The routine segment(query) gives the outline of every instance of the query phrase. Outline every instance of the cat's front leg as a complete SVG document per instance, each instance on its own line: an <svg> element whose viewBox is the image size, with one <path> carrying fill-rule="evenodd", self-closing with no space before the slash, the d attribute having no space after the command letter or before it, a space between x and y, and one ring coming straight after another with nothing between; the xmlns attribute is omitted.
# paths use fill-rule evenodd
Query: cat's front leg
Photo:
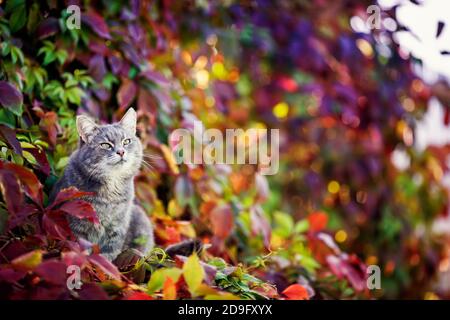
<svg viewBox="0 0 450 320"><path fill-rule="evenodd" d="M149 251L153 248L154 244L154 240L153 227L148 216L146 214L144 210L137 204L133 204L131 218L128 230L126 236L124 246L124 250L131 248L135 249L139 251L144 255L148 254Z"/></svg>
<svg viewBox="0 0 450 320"><path fill-rule="evenodd" d="M125 230L114 230L106 233L105 232L105 236L101 244L100 248L101 254L105 256L108 260L112 261L121 253L125 238Z"/></svg>

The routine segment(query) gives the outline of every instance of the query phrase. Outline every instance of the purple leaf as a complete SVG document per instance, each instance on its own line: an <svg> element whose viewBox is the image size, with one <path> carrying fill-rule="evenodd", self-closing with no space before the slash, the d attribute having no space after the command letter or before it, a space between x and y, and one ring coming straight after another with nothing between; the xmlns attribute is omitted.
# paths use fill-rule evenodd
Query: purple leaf
<svg viewBox="0 0 450 320"><path fill-rule="evenodd" d="M45 20L41 22L37 28L36 33L38 39L41 40L51 36L59 32L60 29L58 19L53 17L50 17Z"/></svg>
<svg viewBox="0 0 450 320"><path fill-rule="evenodd" d="M63 263L58 261L45 261L38 266L35 270L35 273L41 277L47 282L57 285L65 285L67 277L66 270L67 266Z"/></svg>
<svg viewBox="0 0 450 320"><path fill-rule="evenodd" d="M17 178L13 173L8 170L0 169L0 184L2 187L1 189L3 198L7 206L7 208L10 214L16 214L20 209L23 199L19 184Z"/></svg>
<svg viewBox="0 0 450 320"><path fill-rule="evenodd" d="M88 25L96 34L103 38L107 39L111 39L111 35L110 35L108 26L102 16L97 13L93 11L82 14L82 21Z"/></svg>
<svg viewBox="0 0 450 320"><path fill-rule="evenodd" d="M3 125L0 125L0 133L6 141L9 146L13 149L16 154L22 155L22 149L20 143L16 137L16 134L14 130Z"/></svg>
<svg viewBox="0 0 450 320"><path fill-rule="evenodd" d="M160 73L155 71L147 70L148 71L143 71L140 75L145 78L159 85L165 86L169 84L169 82L164 75Z"/></svg>
<svg viewBox="0 0 450 320"><path fill-rule="evenodd" d="M0 104L11 111L15 114L19 116L22 114L23 97L20 91L16 87L9 83L4 81L0 81Z"/></svg>

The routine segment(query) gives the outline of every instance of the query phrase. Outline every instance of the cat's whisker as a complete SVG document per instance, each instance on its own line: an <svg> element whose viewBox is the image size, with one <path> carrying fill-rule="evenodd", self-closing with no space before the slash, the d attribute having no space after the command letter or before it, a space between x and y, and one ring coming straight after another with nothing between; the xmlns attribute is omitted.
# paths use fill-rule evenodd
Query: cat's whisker
<svg viewBox="0 0 450 320"><path fill-rule="evenodd" d="M142 160L142 162L145 166L146 165L153 170L155 170L155 169L151 164L144 160Z"/></svg>
<svg viewBox="0 0 450 320"><path fill-rule="evenodd" d="M149 170L150 174L154 177L158 176L156 174L156 169L150 164L144 160L142 160L142 165Z"/></svg>
<svg viewBox="0 0 450 320"><path fill-rule="evenodd" d="M143 153L143 156L149 158L158 159L162 159L162 157L158 155L153 154Z"/></svg>

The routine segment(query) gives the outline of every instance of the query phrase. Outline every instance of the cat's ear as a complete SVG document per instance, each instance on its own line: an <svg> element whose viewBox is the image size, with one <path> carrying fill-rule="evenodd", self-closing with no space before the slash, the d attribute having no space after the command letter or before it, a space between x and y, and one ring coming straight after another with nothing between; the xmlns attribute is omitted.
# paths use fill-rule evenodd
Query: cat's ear
<svg viewBox="0 0 450 320"><path fill-rule="evenodd" d="M125 114L122 118L119 123L122 127L129 131L134 135L136 134L136 130L137 118L136 111L132 108L130 108Z"/></svg>
<svg viewBox="0 0 450 320"><path fill-rule="evenodd" d="M87 116L83 115L79 115L76 119L76 124L79 136L84 143L88 143L88 137L97 129L97 125L92 119Z"/></svg>

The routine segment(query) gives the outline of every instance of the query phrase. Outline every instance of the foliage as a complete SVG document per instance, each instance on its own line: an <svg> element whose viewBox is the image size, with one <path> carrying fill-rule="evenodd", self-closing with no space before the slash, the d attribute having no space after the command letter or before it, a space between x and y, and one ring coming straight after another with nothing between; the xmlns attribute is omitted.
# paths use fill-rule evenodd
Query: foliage
<svg viewBox="0 0 450 320"><path fill-rule="evenodd" d="M186 298L223 299L288 299L369 298L364 261L383 266L383 290L373 294L388 297L422 297L436 268L440 254L437 243L414 232L444 210L445 196L440 183L444 166L431 151L420 153L411 148L412 119L423 115L429 95L427 87L411 73L410 61L401 58L393 44L390 58L379 54L374 35L356 34L349 28L349 18L364 11L371 1L256 1L253 5L244 1L83 1L81 30L66 28L67 7L52 1L7 0L0 8L0 182L2 197L0 212L0 299L163 299ZM198 238L210 246L197 255L169 258L158 248L143 259L131 259L129 269L115 266L98 254L98 248L74 240L65 218L68 214L98 222L92 207L79 198L86 194L72 188L63 190L52 204L47 196L77 145L75 114L87 113L101 121L117 121L130 105L138 110L140 135L147 154L153 154L136 179L137 196L154 223L157 245L162 248L185 239ZM176 165L169 134L178 127L191 130L196 119L213 128L279 128L281 132L281 161L279 173L268 178L259 173L256 165ZM411 167L404 173L392 166L390 158L395 148L403 148L411 158ZM66 268L72 264L81 267L83 287L79 290L68 290ZM350 252L344 254L334 239ZM412 101L414 109L403 107Z"/></svg>

